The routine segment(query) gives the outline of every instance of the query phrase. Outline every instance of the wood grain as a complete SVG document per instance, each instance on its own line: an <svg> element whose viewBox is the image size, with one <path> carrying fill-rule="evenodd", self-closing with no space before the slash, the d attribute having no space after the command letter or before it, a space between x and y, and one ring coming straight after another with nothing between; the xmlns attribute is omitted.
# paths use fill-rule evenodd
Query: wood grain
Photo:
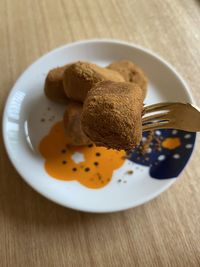
<svg viewBox="0 0 200 267"><path fill-rule="evenodd" d="M186 266L200 266L200 146L198 142L192 159L178 181L166 192L149 203L128 211L112 214L104 214L100 215L77 212L55 205L38 194L25 184L13 168L7 156L0 135L0 266L7 266L73 266L77 267L86 266ZM0 5L0 109L2 113L6 98L13 84L21 72L34 60L46 52L56 47L72 41L90 38L114 38L129 41L146 47L158 53L172 64L182 75L188 83L197 102L200 106L200 2L196 0L139 0L126 1L116 0L84 0L34 0L1 0Z"/></svg>

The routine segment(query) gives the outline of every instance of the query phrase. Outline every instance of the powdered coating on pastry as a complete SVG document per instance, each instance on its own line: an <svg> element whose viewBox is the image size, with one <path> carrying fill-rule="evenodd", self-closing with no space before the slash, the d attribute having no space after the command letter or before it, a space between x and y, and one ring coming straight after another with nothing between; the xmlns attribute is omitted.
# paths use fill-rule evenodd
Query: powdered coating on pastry
<svg viewBox="0 0 200 267"><path fill-rule="evenodd" d="M89 90L98 82L107 80L123 82L125 80L124 79L118 72L104 68L99 67L95 64L84 62L79 62L81 61L78 62L73 64L72 63L70 67L66 69L64 73L63 78L64 89L67 96L72 99L77 101L84 102L84 101Z"/></svg>
<svg viewBox="0 0 200 267"><path fill-rule="evenodd" d="M71 145L81 146L83 145L87 145L92 143L82 130L81 125L81 116L82 110L83 108L81 103L78 103L74 101L72 101L67 104L63 119L65 131L66 131L66 135L68 140Z"/></svg>
<svg viewBox="0 0 200 267"><path fill-rule="evenodd" d="M142 135L142 124L141 117L143 106L143 96L141 88L137 84L121 82L104 81L98 83L90 90L84 103L81 119L82 128L85 134L97 145L120 150L122 149L126 150L130 150L140 143Z"/></svg>
<svg viewBox="0 0 200 267"><path fill-rule="evenodd" d="M67 103L68 101L69 100L64 91L63 80L63 74L65 70L69 65L69 64L64 66L55 68L49 71L46 78L45 83L44 91L46 96L52 101L63 104Z"/></svg>
<svg viewBox="0 0 200 267"><path fill-rule="evenodd" d="M144 98L145 98L147 91L147 85L148 81L147 77L142 69L136 65L132 62L127 60L123 60L119 61L116 61L110 64L107 68L110 69L117 71L122 75L126 82L129 82L138 84L141 88L142 89Z"/></svg>

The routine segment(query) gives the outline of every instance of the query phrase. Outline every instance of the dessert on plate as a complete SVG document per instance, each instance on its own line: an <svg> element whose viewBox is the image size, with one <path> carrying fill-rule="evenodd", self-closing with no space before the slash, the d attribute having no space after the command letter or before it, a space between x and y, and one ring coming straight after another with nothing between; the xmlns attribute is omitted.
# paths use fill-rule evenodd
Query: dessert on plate
<svg viewBox="0 0 200 267"><path fill-rule="evenodd" d="M139 144L142 136L142 119L143 103L147 90L147 78L143 70L130 61L124 60L112 62L107 68L104 68L92 63L79 61L60 67L50 70L46 78L44 91L46 96L51 100L58 103L63 103L67 106L63 117L63 121L66 135L71 145L75 145L82 146L94 143L98 146L102 146L119 150L130 150Z"/></svg>
<svg viewBox="0 0 200 267"><path fill-rule="evenodd" d="M145 74L141 68L136 65L132 62L127 60L122 60L118 61L114 61L106 68L114 70L120 73L123 77L126 82L135 83L139 85L143 92L143 94L144 98L145 98L147 91L147 86L148 80Z"/></svg>
<svg viewBox="0 0 200 267"><path fill-rule="evenodd" d="M97 145L119 150L123 149L126 150L130 150L140 143L142 134L141 125L141 117L143 106L143 98L142 89L137 84L124 82L103 81L98 83L90 90L84 103L81 122L83 130L92 141Z"/></svg>

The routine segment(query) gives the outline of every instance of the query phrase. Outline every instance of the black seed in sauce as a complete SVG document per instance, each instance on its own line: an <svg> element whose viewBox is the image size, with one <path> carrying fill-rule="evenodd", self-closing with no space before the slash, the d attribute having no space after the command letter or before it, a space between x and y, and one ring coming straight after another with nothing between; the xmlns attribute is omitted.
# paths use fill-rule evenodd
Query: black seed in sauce
<svg viewBox="0 0 200 267"><path fill-rule="evenodd" d="M100 156L101 155L98 151L96 154L96 156Z"/></svg>
<svg viewBox="0 0 200 267"><path fill-rule="evenodd" d="M66 151L64 148L62 151L61 149L61 153L64 153L62 154L66 153Z"/></svg>
<svg viewBox="0 0 200 267"><path fill-rule="evenodd" d="M100 164L98 162L94 162L94 165L97 166Z"/></svg>
<svg viewBox="0 0 200 267"><path fill-rule="evenodd" d="M90 168L86 167L85 169L85 173L86 172L90 171Z"/></svg>
<svg viewBox="0 0 200 267"><path fill-rule="evenodd" d="M62 164L66 164L67 162L68 161L64 160L63 159Z"/></svg>
<svg viewBox="0 0 200 267"><path fill-rule="evenodd" d="M44 122L46 120L43 118L42 117L41 122Z"/></svg>
<svg viewBox="0 0 200 267"><path fill-rule="evenodd" d="M72 171L76 172L77 170L78 169L74 167L72 170Z"/></svg>
<svg viewBox="0 0 200 267"><path fill-rule="evenodd" d="M88 146L89 148L93 147L93 144L89 144Z"/></svg>

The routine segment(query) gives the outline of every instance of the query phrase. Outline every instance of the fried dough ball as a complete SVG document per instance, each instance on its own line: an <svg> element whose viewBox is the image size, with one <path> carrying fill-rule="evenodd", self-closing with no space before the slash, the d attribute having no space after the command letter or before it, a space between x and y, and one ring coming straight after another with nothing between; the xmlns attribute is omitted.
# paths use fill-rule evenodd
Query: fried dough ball
<svg viewBox="0 0 200 267"><path fill-rule="evenodd" d="M124 79L118 72L104 68L100 67L95 64L84 62L80 62L79 60L79 62L72 64L67 68L66 69L64 73L63 78L64 89L67 96L72 99L77 101L84 102L84 101L89 90L98 82L108 80L122 82L124 81Z"/></svg>
<svg viewBox="0 0 200 267"><path fill-rule="evenodd" d="M51 101L63 104L67 103L69 100L64 91L63 80L63 74L65 70L69 65L69 64L62 67L58 67L51 70L49 72L47 76L45 81L45 85L44 90L45 94Z"/></svg>
<svg viewBox="0 0 200 267"><path fill-rule="evenodd" d="M126 60L122 60L120 61L116 61L110 64L107 68L110 69L117 71L122 75L126 82L129 82L138 84L141 88L143 92L143 98L145 98L147 93L147 84L148 80L145 74L141 68L134 64L130 61Z"/></svg>
<svg viewBox="0 0 200 267"><path fill-rule="evenodd" d="M83 106L83 110L81 118L81 124L84 132L96 145L119 150L122 149L128 151L134 148L140 142L142 135L142 120L143 100L143 96L141 88L137 84L121 82L103 81L95 85L89 92Z"/></svg>
<svg viewBox="0 0 200 267"><path fill-rule="evenodd" d="M69 144L78 146L87 145L93 143L89 139L83 132L81 128L81 120L80 120L83 107L82 108L82 104L74 101L71 101L66 107L66 108L63 119L64 125L65 130L67 138L68 138Z"/></svg>

